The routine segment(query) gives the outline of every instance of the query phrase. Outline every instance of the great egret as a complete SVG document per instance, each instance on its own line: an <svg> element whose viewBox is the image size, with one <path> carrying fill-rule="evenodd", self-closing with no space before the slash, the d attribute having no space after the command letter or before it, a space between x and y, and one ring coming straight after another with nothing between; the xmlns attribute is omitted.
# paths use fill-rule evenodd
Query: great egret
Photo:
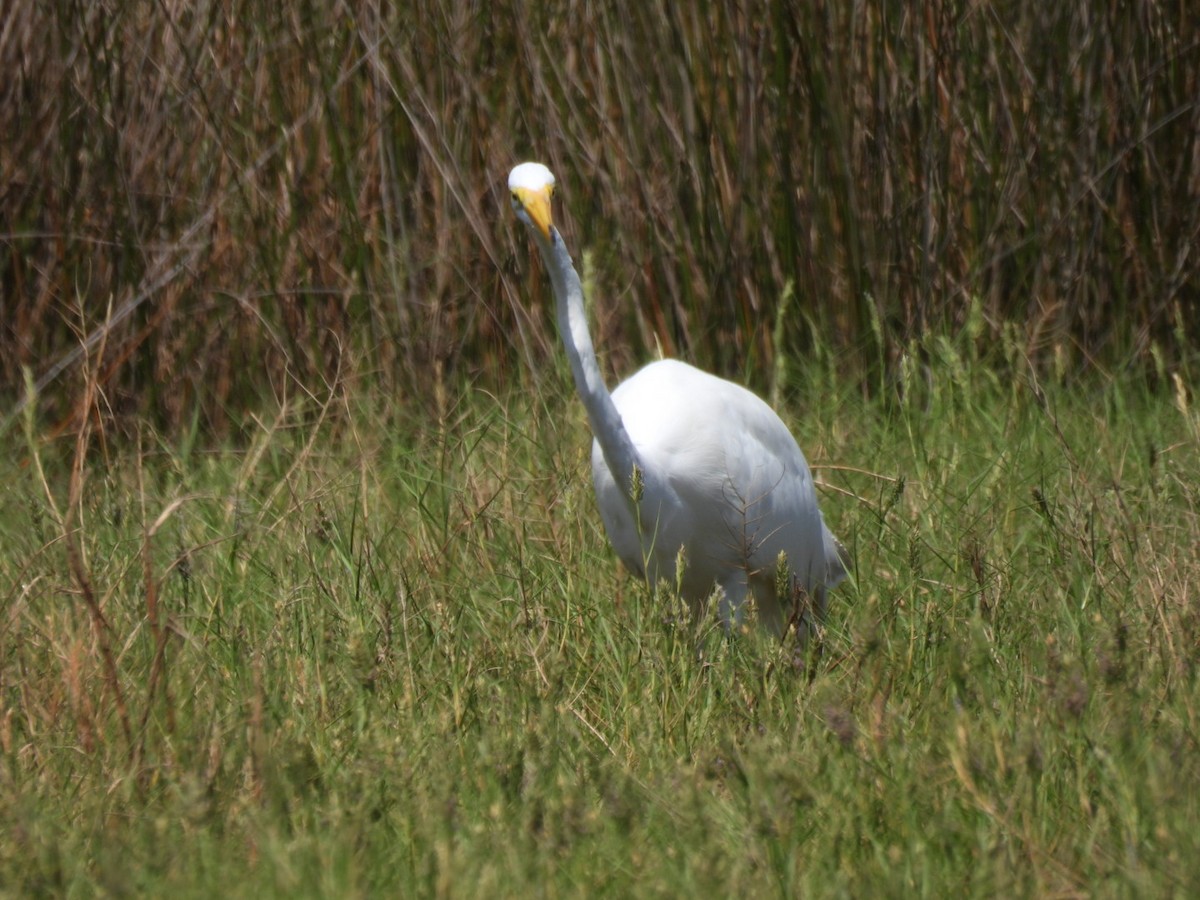
<svg viewBox="0 0 1200 900"><path fill-rule="evenodd" d="M779 635L795 617L799 628L810 626L809 612L824 613L826 591L845 578L845 550L824 524L808 466L799 445L776 413L752 391L676 360L650 362L609 394L598 366L586 320L582 286L562 237L552 222L551 201L556 179L545 165L528 161L513 168L508 181L516 217L528 225L547 267L555 299L558 326L594 436L591 466L599 511L611 543L627 569L655 585L661 580L677 587L694 611L700 611L718 588L720 618L727 628L742 623L747 595L753 593L761 625Z"/></svg>

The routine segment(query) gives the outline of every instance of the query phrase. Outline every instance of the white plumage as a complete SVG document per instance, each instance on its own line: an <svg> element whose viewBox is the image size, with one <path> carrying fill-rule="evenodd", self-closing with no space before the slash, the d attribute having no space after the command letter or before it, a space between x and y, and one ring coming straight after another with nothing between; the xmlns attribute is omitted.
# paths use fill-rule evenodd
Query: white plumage
<svg viewBox="0 0 1200 900"><path fill-rule="evenodd" d="M761 625L779 635L798 611L797 625L807 627L809 609L823 615L826 592L845 577L844 549L824 525L806 459L787 427L764 401L745 388L674 359L650 363L609 393L598 368L586 322L581 284L561 236L553 226L550 202L555 178L543 164L525 162L513 169L508 180L515 212L530 228L547 267L556 301L558 325L594 435L592 469L599 511L612 545L627 568L654 583L679 584L682 596L698 611L718 589L721 618L727 627L742 621L747 595L754 595ZM777 597L781 559L786 561L791 596Z"/></svg>

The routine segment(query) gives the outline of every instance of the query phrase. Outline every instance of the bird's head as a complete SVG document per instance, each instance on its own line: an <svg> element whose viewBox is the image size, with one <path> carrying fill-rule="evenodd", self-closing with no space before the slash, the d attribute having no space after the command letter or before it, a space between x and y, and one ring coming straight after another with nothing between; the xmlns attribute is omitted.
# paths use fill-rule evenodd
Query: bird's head
<svg viewBox="0 0 1200 900"><path fill-rule="evenodd" d="M551 212L551 199L555 186L555 177L543 163L527 162L518 165L510 172L508 184L513 208L518 218L526 224L535 229L548 242L551 238L552 219Z"/></svg>

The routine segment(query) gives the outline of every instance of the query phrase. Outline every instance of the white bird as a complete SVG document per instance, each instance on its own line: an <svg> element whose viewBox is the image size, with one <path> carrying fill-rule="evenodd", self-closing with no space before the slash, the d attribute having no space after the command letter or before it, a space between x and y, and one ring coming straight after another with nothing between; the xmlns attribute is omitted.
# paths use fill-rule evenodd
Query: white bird
<svg viewBox="0 0 1200 900"><path fill-rule="evenodd" d="M611 543L627 569L655 585L665 579L698 614L719 590L719 615L727 629L743 622L747 597L753 594L761 626L780 636L793 620L803 634L811 625L810 613L823 616L827 592L846 575L846 551L824 524L807 462L793 435L769 405L751 391L679 361L667 359L648 364L609 393L598 365L587 325L581 282L550 211L556 179L545 165L528 161L513 168L508 181L516 217L528 225L547 267L555 299L558 326L594 436L591 466L599 511Z"/></svg>

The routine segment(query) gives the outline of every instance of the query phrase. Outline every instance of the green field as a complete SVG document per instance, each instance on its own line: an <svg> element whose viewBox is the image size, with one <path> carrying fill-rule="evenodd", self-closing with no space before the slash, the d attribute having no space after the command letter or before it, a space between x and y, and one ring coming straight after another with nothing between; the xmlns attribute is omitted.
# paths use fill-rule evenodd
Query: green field
<svg viewBox="0 0 1200 900"><path fill-rule="evenodd" d="M1 883L14 894L511 895L736 893L740 895L1009 894L1189 895L1200 885L1200 750L1197 746L1200 503L1197 411L1130 376L1041 385L1026 371L999 377L951 341L933 342L925 366L876 401L843 390L820 362L796 367L782 404L816 468L828 520L853 550L854 578L836 592L822 637L804 652L750 632L727 638L713 619L692 626L671 601L622 575L607 548L591 499L585 422L562 369L547 371L539 394L469 391L435 418L415 417L365 384L341 384L324 396L293 398L256 423L244 450L219 451L141 431L134 438L42 447L8 435L4 479L13 485L2 534L6 613L0 643L4 703Z"/></svg>

